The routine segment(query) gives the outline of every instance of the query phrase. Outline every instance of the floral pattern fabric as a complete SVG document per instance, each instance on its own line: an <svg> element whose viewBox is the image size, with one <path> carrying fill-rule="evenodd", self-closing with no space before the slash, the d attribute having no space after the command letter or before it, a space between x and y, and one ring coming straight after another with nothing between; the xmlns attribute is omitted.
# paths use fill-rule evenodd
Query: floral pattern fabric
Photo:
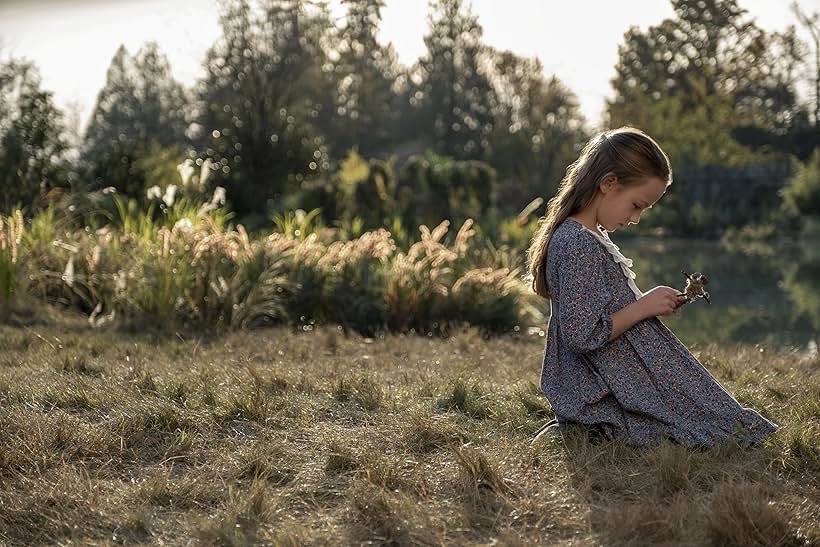
<svg viewBox="0 0 820 547"><path fill-rule="evenodd" d="M549 243L546 255L546 274L551 293L551 309L539 387L549 401L560 425L569 422L587 425L611 439L618 438L633 446L651 446L665 438L687 447L708 446L726 438L734 438L746 445L756 446L781 427L755 410L743 407L695 357L679 339L655 316L641 320L611 341L612 324L611 315L636 300L637 296L619 264L602 241L576 220L566 219L556 229Z"/></svg>

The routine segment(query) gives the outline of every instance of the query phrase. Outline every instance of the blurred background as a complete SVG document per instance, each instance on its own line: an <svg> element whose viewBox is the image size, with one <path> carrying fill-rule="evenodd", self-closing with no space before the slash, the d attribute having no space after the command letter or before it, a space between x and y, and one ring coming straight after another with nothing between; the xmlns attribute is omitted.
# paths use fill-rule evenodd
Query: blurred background
<svg viewBox="0 0 820 547"><path fill-rule="evenodd" d="M95 326L116 316L214 327L287 321L305 328L318 321L334 321L369 334L385 329L433 332L461 319L497 331L543 335L549 303L529 298L523 278L526 248L569 163L596 131L632 124L653 136L670 156L674 184L639 224L613 237L634 262L640 288L683 285L682 269L707 273L713 303L695 302L679 317L663 319L689 345L716 341L785 346L816 354L820 314L820 0L791 3L756 0L635 0L619 3L464 0L206 1L50 1L0 2L0 211L4 216L0 274L4 305L22 315L15 299L28 297L86 314ZM202 256L212 257L204 274Z"/></svg>

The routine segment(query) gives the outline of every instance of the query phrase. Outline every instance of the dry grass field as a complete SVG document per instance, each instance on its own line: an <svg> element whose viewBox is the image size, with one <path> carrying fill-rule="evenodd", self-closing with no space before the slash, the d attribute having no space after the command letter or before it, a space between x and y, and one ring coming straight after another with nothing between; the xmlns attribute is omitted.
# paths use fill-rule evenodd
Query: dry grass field
<svg viewBox="0 0 820 547"><path fill-rule="evenodd" d="M68 317L0 328L0 544L339 545L356 544L425 545L820 545L820 361L793 354L772 354L754 347L692 347L694 353L738 400L785 426L760 449L750 450L728 443L701 452L665 442L653 449L635 449L616 442L598 442L577 430L530 448L530 437L553 414L537 386L544 340L539 335L483 339L475 329L464 329L447 338L395 335L373 339L346 334L331 326L299 331L285 327L235 332L219 338L89 328L83 320Z"/></svg>

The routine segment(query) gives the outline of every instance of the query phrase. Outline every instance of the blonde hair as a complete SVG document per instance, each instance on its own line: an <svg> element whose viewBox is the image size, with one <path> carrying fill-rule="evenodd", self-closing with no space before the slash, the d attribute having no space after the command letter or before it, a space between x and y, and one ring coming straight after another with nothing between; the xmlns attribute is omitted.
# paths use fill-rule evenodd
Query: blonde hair
<svg viewBox="0 0 820 547"><path fill-rule="evenodd" d="M532 280L532 291L545 298L551 298L546 278L546 255L549 242L556 228L568 217L586 207L597 194L599 182L608 172L613 172L624 187L644 182L647 177L656 177L665 181L668 187L672 181L672 170L668 157L652 138L640 130L632 127L625 126L613 130L601 132L587 143L578 158L567 167L566 173L559 186L557 193L548 203L546 214L539 221L539 226L527 252L529 276Z"/></svg>

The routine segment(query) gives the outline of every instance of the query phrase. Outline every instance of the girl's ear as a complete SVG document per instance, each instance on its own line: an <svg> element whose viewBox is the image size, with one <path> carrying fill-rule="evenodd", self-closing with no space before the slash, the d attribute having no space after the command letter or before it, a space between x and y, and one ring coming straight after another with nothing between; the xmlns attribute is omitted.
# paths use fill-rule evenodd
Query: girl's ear
<svg viewBox="0 0 820 547"><path fill-rule="evenodd" d="M618 177L612 172L607 172L601 179L599 184L599 188L602 193L606 193L613 190L613 188L617 185L618 181Z"/></svg>

